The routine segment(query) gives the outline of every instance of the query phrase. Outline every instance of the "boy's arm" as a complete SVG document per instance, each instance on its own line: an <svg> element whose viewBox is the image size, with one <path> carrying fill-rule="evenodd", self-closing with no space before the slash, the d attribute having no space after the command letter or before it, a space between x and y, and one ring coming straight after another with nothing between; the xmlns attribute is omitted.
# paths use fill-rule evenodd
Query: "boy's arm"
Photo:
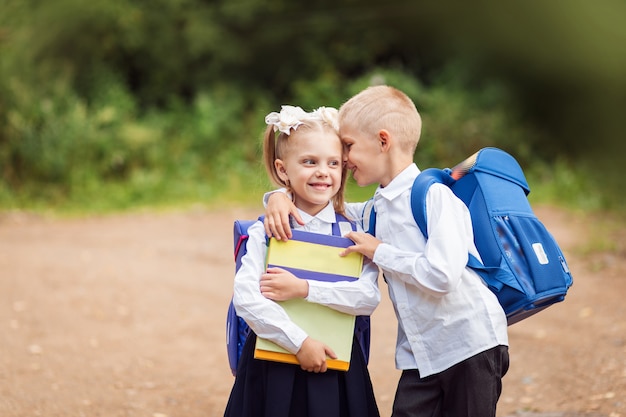
<svg viewBox="0 0 626 417"><path fill-rule="evenodd" d="M430 187L426 197L427 223L429 237L426 241L416 225L407 233L416 235L413 239L419 239L425 244L401 245L402 249L395 247L401 239L406 239L407 234L396 235L392 239L391 244L384 243L377 248L374 259L382 269L395 271L398 278L409 284L417 286L434 296L442 296L452 291L458 286L467 264L469 251L473 246L473 235L471 221L467 207L462 201L457 198L447 186L440 184L435 184Z"/></svg>
<svg viewBox="0 0 626 417"><path fill-rule="evenodd" d="M369 213L365 213L365 210L371 208L371 205L368 205L367 202L358 202L354 203L345 203L344 208L346 217L356 222L360 225L362 230L367 230L370 224L363 224L363 219L368 217Z"/></svg>
<svg viewBox="0 0 626 417"><path fill-rule="evenodd" d="M290 216L293 216L294 220L301 225L305 225L296 207L291 200L285 189L282 188L266 193L263 198L263 202L266 209L266 213L264 221L265 232L268 237L274 237L280 240L287 240L292 237L290 221ZM345 203L344 206L347 217L357 222L363 227L364 210L366 206L366 202L360 203Z"/></svg>
<svg viewBox="0 0 626 417"><path fill-rule="evenodd" d="M345 256L352 252L356 252L360 253L366 257L366 258L373 259L378 246L383 243L380 240L368 233L362 232L350 232L344 236L354 241L354 245L350 246L340 253L340 256Z"/></svg>
<svg viewBox="0 0 626 417"><path fill-rule="evenodd" d="M396 233L382 231L384 243L374 237L354 232L348 235L356 244L346 249L343 254L356 251L371 257L382 270L393 272L397 278L409 284L417 286L434 296L441 296L452 290L460 281L462 273L467 263L468 251L473 245L473 236L467 207L445 186L435 184L429 190L427 196L428 224L429 240L424 242L424 238L416 224L404 224L404 229Z"/></svg>
<svg viewBox="0 0 626 417"><path fill-rule="evenodd" d="M264 225L266 234L269 238L273 236L279 240L287 240L292 237L290 222L290 215L300 224L305 225L296 207L286 193L284 188L273 192L267 193L264 197L264 203L266 206L266 214L264 220Z"/></svg>

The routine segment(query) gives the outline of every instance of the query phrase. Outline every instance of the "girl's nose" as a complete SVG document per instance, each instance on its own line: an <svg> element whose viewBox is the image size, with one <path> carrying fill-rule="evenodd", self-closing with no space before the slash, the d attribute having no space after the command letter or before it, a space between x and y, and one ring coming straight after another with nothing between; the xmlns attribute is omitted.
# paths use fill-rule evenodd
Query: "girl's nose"
<svg viewBox="0 0 626 417"><path fill-rule="evenodd" d="M328 170L327 167L320 165L319 164L317 171L316 170L316 175L320 177L329 175L328 174Z"/></svg>

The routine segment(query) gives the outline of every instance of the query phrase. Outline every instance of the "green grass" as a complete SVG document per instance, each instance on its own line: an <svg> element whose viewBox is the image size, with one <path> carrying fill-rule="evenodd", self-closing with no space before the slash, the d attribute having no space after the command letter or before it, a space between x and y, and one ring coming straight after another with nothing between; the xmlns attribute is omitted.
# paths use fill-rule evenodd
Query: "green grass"
<svg viewBox="0 0 626 417"><path fill-rule="evenodd" d="M85 215L151 209L156 210L188 207L200 204L207 207L238 206L262 207L261 200L263 193L273 188L259 162L246 162L235 151L219 160L201 176L197 170L178 170L169 174L158 171L137 170L125 181L103 181L93 177L76 182L73 186L31 184L20 188L19 192L13 192L4 184L0 183L0 211L21 210L64 216ZM552 165L537 165L524 170L531 189L529 197L531 204L548 204L565 208L572 211L587 213L610 212L623 219L626 214L621 193L611 193L601 188L582 169L573 169L563 161ZM358 187L350 177L347 184L346 201L351 202L364 201L372 197L377 186Z"/></svg>

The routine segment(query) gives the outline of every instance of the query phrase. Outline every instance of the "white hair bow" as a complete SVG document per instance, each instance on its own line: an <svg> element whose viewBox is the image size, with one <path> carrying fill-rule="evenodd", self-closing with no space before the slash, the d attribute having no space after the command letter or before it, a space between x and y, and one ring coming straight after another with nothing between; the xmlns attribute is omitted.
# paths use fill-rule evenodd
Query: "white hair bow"
<svg viewBox="0 0 626 417"><path fill-rule="evenodd" d="M321 107L309 113L306 112L301 108L297 106L283 105L280 112L271 112L266 116L265 121L267 125L273 125L274 132L279 131L289 135L292 129L295 131L306 120L319 120L328 124L336 130L338 130L338 112L335 108L329 107Z"/></svg>

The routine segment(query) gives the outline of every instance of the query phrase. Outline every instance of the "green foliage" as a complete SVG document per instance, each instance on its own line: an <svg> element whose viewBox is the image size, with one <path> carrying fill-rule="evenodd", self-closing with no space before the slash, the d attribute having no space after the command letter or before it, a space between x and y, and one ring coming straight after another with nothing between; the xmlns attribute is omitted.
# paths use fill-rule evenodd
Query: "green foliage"
<svg viewBox="0 0 626 417"><path fill-rule="evenodd" d="M421 168L434 167L453 166L481 148L491 146L502 148L515 155L523 165L530 164L533 159L532 140L542 134L526 126L517 118L515 108L506 88L498 82L492 82L478 88L469 89L453 78L459 74L450 69L427 86L403 69L387 69L381 68L370 72L348 84L346 97L355 94L370 85L383 84L394 86L406 93L415 103L423 122L422 133L415 156L416 161Z"/></svg>
<svg viewBox="0 0 626 417"><path fill-rule="evenodd" d="M114 77L107 77L89 105L74 94L67 84L60 81L49 86L41 100L31 100L38 93L16 82L7 89L16 105L8 115L8 124L3 133L10 140L3 147L3 185L0 189L0 205L6 208L52 206L63 211L72 210L104 211L162 204L184 204L227 199L255 204L270 186L261 164L261 133L264 129L263 116L279 107L269 103L269 94L262 92L244 94L237 86L224 84L212 90L199 93L190 105L180 100L171 100L165 108L139 113L131 94ZM384 83L398 87L411 96L420 110L424 121L423 135L415 157L419 167L451 166L483 146L498 146L510 151L531 166L529 173L539 186L533 188L532 196L540 201L554 201L591 209L606 207L610 204L598 192L591 199L589 179L562 161L555 167L540 159L528 159L526 135L531 134L507 114L507 99L498 86L485 87L480 94L467 92L446 81L426 87L402 70L378 69L350 82L342 81L337 74L326 73L318 80L297 83L294 88L294 103L309 109L323 105L340 105L343 97L375 83ZM349 181L348 200L361 201L373 195L374 186L362 189Z"/></svg>
<svg viewBox="0 0 626 417"><path fill-rule="evenodd" d="M162 200L190 199L196 194L199 199L213 197L218 186L211 181L228 170L217 162L220 155L236 152L239 158L248 163L259 159L257 135L248 133L261 131L262 119L251 113L249 108L260 109L268 107L262 95L246 97L233 87L221 86L210 92L202 93L189 105L174 101L164 110L154 110L137 117L134 100L120 84L111 81L90 105L76 96L66 83L60 82L50 87L44 95L16 82L7 89L15 105L7 115L7 123L0 133L4 139L0 162L3 186L0 195L0 204L13 206L23 199L31 202L26 205L94 205L109 209L156 203ZM9 198L13 193L19 198Z"/></svg>
<svg viewBox="0 0 626 417"><path fill-rule="evenodd" d="M618 210L618 200L608 198L594 182L588 171L577 169L569 163L563 160L559 160L552 164L548 164L540 161L531 165L526 173L531 192L528 199L532 202L541 202L561 205L575 210L590 211L600 211L606 209Z"/></svg>
<svg viewBox="0 0 626 417"><path fill-rule="evenodd" d="M618 24L624 6L617 2L591 6L582 1L539 7L530 2L504 6L484 3L451 7L431 2L338 2L320 0L303 4L287 0L204 1L200 0L56 0L3 0L0 4L0 208L46 207L106 210L172 202L212 201L219 196L258 199L254 194L269 186L260 165L260 139L264 115L284 104L296 104L308 110L321 106L337 106L370 84L386 83L402 89L415 101L425 125L415 158L420 167L453 165L482 146L498 146L514 154L537 182L532 194L584 207L624 209L620 170L625 152L620 112L626 102L624 76L626 61L618 51L626 37L626 26ZM356 198L373 191L350 188Z"/></svg>

